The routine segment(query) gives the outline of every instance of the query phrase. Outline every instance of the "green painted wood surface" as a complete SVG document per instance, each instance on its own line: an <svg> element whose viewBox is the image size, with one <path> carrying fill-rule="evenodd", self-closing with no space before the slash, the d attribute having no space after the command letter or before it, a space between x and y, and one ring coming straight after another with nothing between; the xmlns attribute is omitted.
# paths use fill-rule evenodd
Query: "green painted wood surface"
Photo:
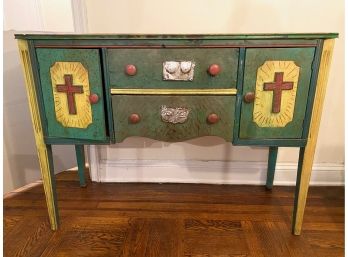
<svg viewBox="0 0 348 257"><path fill-rule="evenodd" d="M240 130L239 134L241 139L256 139L279 138L289 139L290 138L302 138L303 125L305 116L306 107L312 69L312 64L314 56L315 48L279 48L275 49L246 49L246 55L243 86L243 95L248 92L254 92L255 90L256 78L257 70L265 61L274 60L294 61L300 68L300 73L297 90L293 120L284 127L280 128L269 128L259 127L253 120L253 103L247 104L249 103L242 102L240 123Z"/></svg>
<svg viewBox="0 0 348 257"><path fill-rule="evenodd" d="M36 34L18 34L14 36L17 38L33 39L35 46L40 47L52 45L58 45L61 47L97 47L132 46L136 45L151 46L159 45L164 47L172 45L176 45L188 47L212 46L216 45L223 46L228 46L233 45L237 47L260 47L280 45L289 45L293 44L298 46L301 45L316 45L317 39L326 38L333 38L338 37L338 33L307 33L299 34L292 33L288 34L230 34L182 35L142 35L136 34L132 35L122 34L100 34L96 35L86 34L72 35L74 34L62 34L58 35L52 34L44 34L40 35Z"/></svg>
<svg viewBox="0 0 348 257"><path fill-rule="evenodd" d="M81 187L85 187L86 186L85 175L85 159L84 146L82 145L75 145L76 158L78 167L79 182Z"/></svg>
<svg viewBox="0 0 348 257"><path fill-rule="evenodd" d="M275 170L277 158L278 151L278 147L269 147L268 166L266 184L266 188L268 189L272 189L274 180Z"/></svg>
<svg viewBox="0 0 348 257"><path fill-rule="evenodd" d="M103 88L101 73L99 50L90 49L38 49L36 50L39 67L39 72L44 105L48 131L48 136L66 138L72 138L71 142L75 139L106 140L106 131L104 113ZM70 128L64 127L56 120L50 72L50 67L56 62L81 62L82 64L88 71L91 92L98 94L100 99L97 104L92 105L92 117L93 123L84 129L80 128Z"/></svg>
<svg viewBox="0 0 348 257"><path fill-rule="evenodd" d="M100 39L104 40L109 39L167 39L191 39L193 40L198 38L211 39L307 39L330 38L337 38L339 33L291 33L275 34L255 33L253 34L190 34L186 35L180 34L138 34L75 34L77 35L71 34L15 34L15 38L20 39L67 39L65 40L74 39Z"/></svg>
<svg viewBox="0 0 348 257"><path fill-rule="evenodd" d="M292 46L295 47L311 47L316 45L318 40L316 39L274 39L270 40L262 39L237 40L227 39L199 39L164 39L160 40L156 39L112 39L100 40L96 39L82 40L77 39L65 40L54 39L50 40L33 40L35 47L46 48L53 48L57 47L68 48L98 48L102 47L109 48L147 48L145 47L154 48L187 48L191 49L199 47L218 47L222 48L237 47L288 47Z"/></svg>
<svg viewBox="0 0 348 257"><path fill-rule="evenodd" d="M238 60L238 48L204 49L197 48L193 49L108 49L107 53L110 84L111 88L182 88L208 88L212 89L217 88L236 88L236 83ZM191 61L195 62L193 81L167 81L163 80L163 63L166 61ZM207 69L212 64L218 64L221 68L221 72L216 76L212 76L208 74ZM134 64L137 68L137 73L133 76L126 75L124 71L127 64Z"/></svg>
<svg viewBox="0 0 348 257"><path fill-rule="evenodd" d="M234 116L235 100L235 96L141 96L122 96L114 95L112 97L116 142L121 142L126 138L132 136L142 136L164 141L182 141L196 137L212 135L221 137L228 141L232 141L233 122ZM179 124L173 124L162 121L160 112L162 104L172 108L182 107L189 108L190 112L185 123ZM215 112L221 119L217 124L208 124L206 120L208 115ZM136 113L140 115L141 119L139 123L135 124L131 124L128 119L132 113Z"/></svg>

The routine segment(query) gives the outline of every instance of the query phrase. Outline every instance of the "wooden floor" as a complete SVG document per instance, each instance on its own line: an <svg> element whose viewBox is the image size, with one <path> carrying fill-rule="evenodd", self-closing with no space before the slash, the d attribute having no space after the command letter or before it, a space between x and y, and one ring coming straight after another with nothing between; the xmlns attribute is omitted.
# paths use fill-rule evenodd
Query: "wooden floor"
<svg viewBox="0 0 348 257"><path fill-rule="evenodd" d="M78 187L76 172L62 172L57 177L57 186L61 223L59 231L53 233L49 227L42 185L40 184L23 192L10 194L4 201L4 257L27 256L33 257L46 256L86 256L165 257L174 256L197 257L232 257L253 256L258 257L267 256L278 257L295 256L318 257L335 257L344 256L344 187L314 187L310 189L302 236L292 236L290 227L294 187L276 187L270 192L259 186L172 184L146 184L88 183L87 189Z"/></svg>

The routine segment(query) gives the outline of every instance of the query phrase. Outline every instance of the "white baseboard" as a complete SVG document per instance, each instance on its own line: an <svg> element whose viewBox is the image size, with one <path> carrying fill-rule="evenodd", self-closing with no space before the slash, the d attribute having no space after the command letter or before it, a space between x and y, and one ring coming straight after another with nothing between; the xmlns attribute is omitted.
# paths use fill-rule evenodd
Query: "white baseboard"
<svg viewBox="0 0 348 257"><path fill-rule="evenodd" d="M104 182L144 182L167 183L197 183L220 184L244 184L261 185L265 184L267 169L267 163L263 162L201 161L189 160L185 161L171 160L119 160L115 161L107 160L99 160L99 165L91 165L91 177L93 181ZM344 164L326 163L318 163L313 166L311 181L311 185L344 185ZM297 169L297 163L277 163L274 184L277 185L295 185Z"/></svg>

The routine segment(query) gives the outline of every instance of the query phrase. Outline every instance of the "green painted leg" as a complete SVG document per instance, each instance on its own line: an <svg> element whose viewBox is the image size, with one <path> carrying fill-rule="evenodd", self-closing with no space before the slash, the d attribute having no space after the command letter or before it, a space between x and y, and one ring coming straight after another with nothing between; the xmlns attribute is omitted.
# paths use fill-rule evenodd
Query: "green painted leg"
<svg viewBox="0 0 348 257"><path fill-rule="evenodd" d="M82 145L75 145L76 156L78 167L78 172L80 185L81 187L85 187L86 185L84 171L85 173L85 161L84 146Z"/></svg>
<svg viewBox="0 0 348 257"><path fill-rule="evenodd" d="M266 187L268 189L272 189L273 185L275 170L276 163L278 150L278 147L270 147L269 149L268 166L267 176Z"/></svg>
<svg viewBox="0 0 348 257"><path fill-rule="evenodd" d="M304 212L309 184L310 179L311 167L305 166L308 164L308 160L306 159L308 152L306 154L306 147L300 148L298 165L296 185L295 194L295 199L294 204L293 215L292 230L294 235L300 235L301 231ZM312 165L312 162L309 164ZM314 153L311 154L314 155Z"/></svg>

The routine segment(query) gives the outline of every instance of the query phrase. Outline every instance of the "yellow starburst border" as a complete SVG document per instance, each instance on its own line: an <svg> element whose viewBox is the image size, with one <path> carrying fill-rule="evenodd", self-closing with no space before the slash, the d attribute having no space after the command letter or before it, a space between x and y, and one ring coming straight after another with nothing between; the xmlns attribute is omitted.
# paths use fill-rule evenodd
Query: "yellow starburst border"
<svg viewBox="0 0 348 257"><path fill-rule="evenodd" d="M92 110L91 105L89 100L90 90L89 80L88 76L88 72L80 62L56 62L50 69L54 102L55 112L57 121L65 127L82 128L87 128L92 122ZM68 104L67 97L66 93L61 92L57 92L56 86L60 84L64 84L64 75L71 74L73 78L73 85L83 85L83 94L74 94L76 106L76 114L69 114Z"/></svg>
<svg viewBox="0 0 348 257"><path fill-rule="evenodd" d="M267 61L257 69L257 75L255 93L255 99L253 111L253 121L260 127L284 127L293 120L297 88L300 71L300 67L296 65L294 61ZM283 72L284 81L293 82L293 89L289 90L283 90L282 93L281 107L279 113L272 113L273 95L273 91L264 91L264 83L273 82L274 78L276 72Z"/></svg>

